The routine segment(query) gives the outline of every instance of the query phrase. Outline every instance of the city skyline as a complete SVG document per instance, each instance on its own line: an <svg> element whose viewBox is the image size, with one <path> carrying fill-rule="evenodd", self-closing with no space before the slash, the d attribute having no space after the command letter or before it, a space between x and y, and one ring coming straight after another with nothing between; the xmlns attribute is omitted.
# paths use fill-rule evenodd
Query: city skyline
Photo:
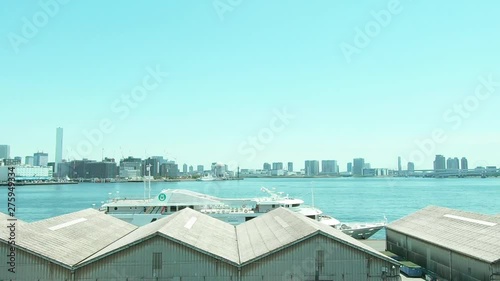
<svg viewBox="0 0 500 281"><path fill-rule="evenodd" d="M490 129L500 103L500 39L493 34L500 29L495 13L500 7L500 3L486 0L480 3L389 1L293 3L256 1L239 5L223 15L209 2L197 5L181 2L130 3L122 5L92 1L57 4L57 12L37 2L25 4L10 2L0 2L0 36L4 43L0 51L0 91L7 97L1 101L5 107L23 114L2 117L0 142L11 145L11 157L32 155L37 151L48 152L51 163L55 158L54 127L64 128L63 159L100 159L104 156L119 159L130 155L143 158L158 155L183 163L208 165L213 161L236 164L242 167L259 168L264 162L289 161L300 167L306 159L336 159L342 171L353 158L363 157L374 167L397 169L397 157L401 155L403 166L412 161L417 169L432 168L435 154L467 156L470 167L500 165L494 152L500 144L500 133ZM39 13L47 14L50 20L42 25L37 22Z"/></svg>

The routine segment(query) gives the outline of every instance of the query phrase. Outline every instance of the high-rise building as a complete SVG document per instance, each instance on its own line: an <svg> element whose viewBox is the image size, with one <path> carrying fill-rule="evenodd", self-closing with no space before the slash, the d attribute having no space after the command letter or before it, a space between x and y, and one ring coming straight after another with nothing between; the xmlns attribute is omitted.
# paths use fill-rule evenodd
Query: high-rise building
<svg viewBox="0 0 500 281"><path fill-rule="evenodd" d="M319 174L319 161L317 160L306 160L305 163L305 175L308 176L315 176Z"/></svg>
<svg viewBox="0 0 500 281"><path fill-rule="evenodd" d="M434 171L443 170L447 169L446 168L446 160L444 156L442 155L437 155L435 156L434 165Z"/></svg>
<svg viewBox="0 0 500 281"><path fill-rule="evenodd" d="M461 169L464 170L468 170L468 161L466 157L462 157L461 160Z"/></svg>
<svg viewBox="0 0 500 281"><path fill-rule="evenodd" d="M398 172L401 173L402 169L401 157L398 157Z"/></svg>
<svg viewBox="0 0 500 281"><path fill-rule="evenodd" d="M460 163L458 158L456 157L454 158L448 158L447 161L447 170L457 170L459 169L459 165Z"/></svg>
<svg viewBox="0 0 500 281"><path fill-rule="evenodd" d="M362 176L363 174L363 169L368 167L365 166L365 162L364 158L354 158L353 161L352 174L358 176Z"/></svg>
<svg viewBox="0 0 500 281"><path fill-rule="evenodd" d="M26 156L25 159L25 165L30 166L34 166L34 157L32 156Z"/></svg>
<svg viewBox="0 0 500 281"><path fill-rule="evenodd" d="M414 163L412 162L408 162L407 167L408 172L414 172L415 168Z"/></svg>
<svg viewBox="0 0 500 281"><path fill-rule="evenodd" d="M203 173L204 171L204 166L202 165L197 165L197 172L199 173Z"/></svg>
<svg viewBox="0 0 500 281"><path fill-rule="evenodd" d="M193 173L194 169L194 168L191 164L189 167L189 173Z"/></svg>
<svg viewBox="0 0 500 281"><path fill-rule="evenodd" d="M33 156L34 158L34 162L33 166L37 166L46 167L48 164L48 153L38 152L36 154L35 152Z"/></svg>
<svg viewBox="0 0 500 281"><path fill-rule="evenodd" d="M140 177L141 177L142 171L142 160L139 158L135 158L131 156L127 157L129 158L125 158L120 161L119 169L119 173L120 177L125 178L136 179Z"/></svg>
<svg viewBox="0 0 500 281"><path fill-rule="evenodd" d="M188 166L185 162L183 165L183 169L182 170L183 174L187 174L188 170Z"/></svg>
<svg viewBox="0 0 500 281"><path fill-rule="evenodd" d="M10 159L10 146L8 145L0 145L0 159Z"/></svg>
<svg viewBox="0 0 500 281"><path fill-rule="evenodd" d="M63 141L63 129L59 127L57 128L56 129L56 139L55 158L55 163L54 170L57 174L58 168L58 164L62 162Z"/></svg>
<svg viewBox="0 0 500 281"><path fill-rule="evenodd" d="M14 156L14 160L20 164L22 164L22 157L18 156L16 156L15 158Z"/></svg>
<svg viewBox="0 0 500 281"><path fill-rule="evenodd" d="M273 162L272 165L272 170L283 170L283 163L281 162Z"/></svg>
<svg viewBox="0 0 500 281"><path fill-rule="evenodd" d="M271 164L270 164L266 162L266 163L263 164L263 170L268 171L272 170L271 169Z"/></svg>
<svg viewBox="0 0 500 281"><path fill-rule="evenodd" d="M326 174L336 174L339 172L337 166L338 168L337 161L335 160L322 160L322 168L321 173Z"/></svg>
<svg viewBox="0 0 500 281"><path fill-rule="evenodd" d="M352 172L352 164L353 163L349 162L347 164L347 172L350 173Z"/></svg>
<svg viewBox="0 0 500 281"><path fill-rule="evenodd" d="M288 172L293 172L293 162L288 162Z"/></svg>

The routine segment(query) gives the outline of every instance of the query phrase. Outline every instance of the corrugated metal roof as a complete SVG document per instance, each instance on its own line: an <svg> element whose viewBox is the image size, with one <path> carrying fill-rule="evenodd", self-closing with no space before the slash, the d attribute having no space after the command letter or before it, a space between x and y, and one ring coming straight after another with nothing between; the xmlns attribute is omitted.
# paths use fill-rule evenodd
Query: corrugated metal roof
<svg viewBox="0 0 500 281"><path fill-rule="evenodd" d="M39 221L31 223L24 223L22 227L16 229L16 243L19 247L59 263L59 264L69 267L79 262L132 231L138 227L121 220L105 214L93 209L84 210Z"/></svg>
<svg viewBox="0 0 500 281"><path fill-rule="evenodd" d="M238 243L240 256L240 260L242 264L250 262L268 255L284 247L286 247L313 235L320 233L341 243L352 247L376 257L392 262L396 264L396 262L368 246L336 229L291 211L285 208L278 208L266 214L239 225L235 227L238 235Z"/></svg>
<svg viewBox="0 0 500 281"><path fill-rule="evenodd" d="M445 248L491 263L495 262L500 260L500 217L496 216L473 213L441 207L434 206L430 206L423 209L390 224L387 228Z"/></svg>
<svg viewBox="0 0 500 281"><path fill-rule="evenodd" d="M236 242L236 234L234 226L199 212L187 208L172 215L141 227L83 261L82 265L97 258L100 258L129 245L137 243L147 238L158 235L171 239L203 252L225 259L238 265L239 261L238 249Z"/></svg>

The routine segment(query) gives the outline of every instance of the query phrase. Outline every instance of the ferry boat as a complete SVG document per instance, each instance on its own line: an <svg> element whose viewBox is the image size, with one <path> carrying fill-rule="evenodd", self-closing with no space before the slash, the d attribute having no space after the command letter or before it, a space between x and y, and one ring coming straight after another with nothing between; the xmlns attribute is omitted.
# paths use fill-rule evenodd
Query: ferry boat
<svg viewBox="0 0 500 281"><path fill-rule="evenodd" d="M190 208L234 225L240 224L279 207L284 207L325 224L338 229L351 236L358 239L367 239L385 226L386 222L379 223L351 224L342 223L333 217L325 215L320 209L305 205L303 200L289 197L281 192L275 192L263 187L261 191L266 192L269 196L254 198L221 198L183 189L168 189L161 191L155 198L146 197L142 199L114 198L109 200L101 206L100 210L108 214L138 226L145 225L158 219L172 214L185 208Z"/></svg>

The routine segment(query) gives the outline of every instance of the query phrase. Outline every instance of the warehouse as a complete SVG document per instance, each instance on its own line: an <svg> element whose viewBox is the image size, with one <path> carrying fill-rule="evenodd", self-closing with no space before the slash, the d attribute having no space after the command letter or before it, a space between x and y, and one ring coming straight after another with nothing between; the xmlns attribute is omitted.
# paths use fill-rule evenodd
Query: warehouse
<svg viewBox="0 0 500 281"><path fill-rule="evenodd" d="M24 223L19 233L17 254L25 256L23 262L18 263L16 275L8 275L4 264L0 265L0 280L87 280L110 281L155 280L159 281L220 280L350 280L354 281L369 280L400 280L398 263L337 230L283 208L277 209L236 227L188 208L140 228L91 209L33 223ZM7 233L2 229L1 246L3 256L7 254Z"/></svg>
<svg viewBox="0 0 500 281"><path fill-rule="evenodd" d="M387 249L392 252L427 269L441 277L450 280L473 281L485 281L500 280L500 217L480 214L433 206L430 206L390 224L387 228Z"/></svg>
<svg viewBox="0 0 500 281"><path fill-rule="evenodd" d="M104 247L136 229L137 227L115 218L91 209L81 211L32 223L28 223L17 220L15 232L15 273L8 270L12 266L2 261L0 265L0 280L38 280L42 281L57 280L73 280L73 266ZM7 257L10 253L10 247L8 238L9 234L6 227L0 227L0 257ZM0 219L3 225L8 225L8 216L0 213Z"/></svg>

